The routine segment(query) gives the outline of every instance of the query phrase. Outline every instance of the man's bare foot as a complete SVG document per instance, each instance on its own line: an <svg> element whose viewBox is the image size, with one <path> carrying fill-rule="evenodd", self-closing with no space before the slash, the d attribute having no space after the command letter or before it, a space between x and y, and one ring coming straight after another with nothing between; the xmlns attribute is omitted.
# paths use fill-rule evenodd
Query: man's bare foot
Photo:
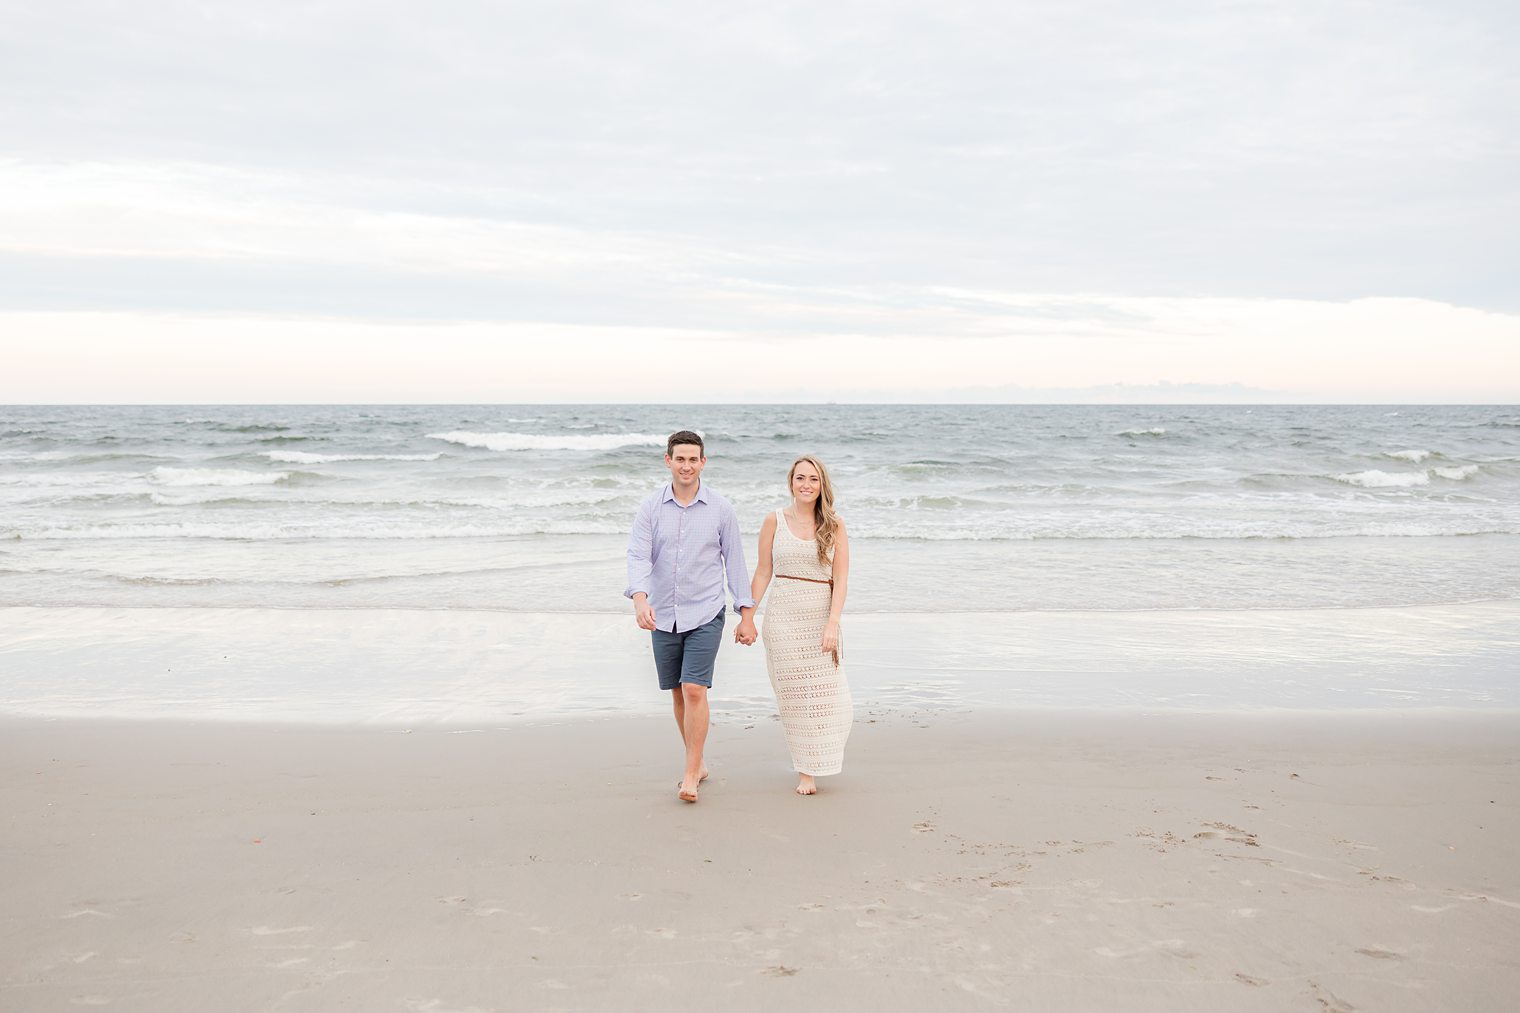
<svg viewBox="0 0 1520 1013"><path fill-rule="evenodd" d="M802 774L795 790L798 795L812 795L817 793L817 788L815 778L810 775Z"/></svg>

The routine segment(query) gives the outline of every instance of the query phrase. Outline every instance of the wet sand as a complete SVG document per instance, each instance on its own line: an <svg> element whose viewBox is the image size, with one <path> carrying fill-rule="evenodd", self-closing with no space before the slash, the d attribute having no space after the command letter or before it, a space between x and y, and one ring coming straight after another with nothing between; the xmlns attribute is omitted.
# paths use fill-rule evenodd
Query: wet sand
<svg viewBox="0 0 1520 1013"><path fill-rule="evenodd" d="M713 775L695 806L674 799L679 760L673 723L645 716L475 727L377 728L18 719L0 721L0 854L5 872L0 919L0 1009L67 1010L693 1010L1001 1008L1037 1010L1508 1010L1520 987L1520 716L1513 713L1161 714L1031 711L975 715L859 715L843 773L812 798L795 797L778 726L767 718L720 721L709 745Z"/></svg>
<svg viewBox="0 0 1520 1013"><path fill-rule="evenodd" d="M631 612L574 614L412 609L364 609L0 607L0 717L234 720L270 723L450 725L664 713L645 632L636 629ZM1254 711L1268 709L1304 711L1464 708L1479 711L1520 709L1520 600L1418 608L1073 612L849 614L845 623L851 691L864 717L1013 709ZM728 639L720 653L715 709L728 719L763 719L776 709L761 647L743 648Z"/></svg>

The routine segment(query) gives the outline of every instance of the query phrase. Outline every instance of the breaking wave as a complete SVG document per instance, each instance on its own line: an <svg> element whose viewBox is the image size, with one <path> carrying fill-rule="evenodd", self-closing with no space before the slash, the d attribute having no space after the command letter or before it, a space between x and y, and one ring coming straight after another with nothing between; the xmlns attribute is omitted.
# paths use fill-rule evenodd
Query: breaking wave
<svg viewBox="0 0 1520 1013"><path fill-rule="evenodd" d="M437 460L442 456L442 452L427 454L321 454L292 451L267 451L263 454L273 462L297 464L321 464L343 462L388 461L417 462L428 462Z"/></svg>
<svg viewBox="0 0 1520 1013"><path fill-rule="evenodd" d="M668 436L649 434L541 435L506 432L493 433L449 432L445 433L428 434L427 438L440 440L467 447L499 451L540 451L559 450L582 451L605 451L630 446L664 446Z"/></svg>
<svg viewBox="0 0 1520 1013"><path fill-rule="evenodd" d="M233 486L272 485L290 479L292 472L253 472L234 469L210 469L158 467L148 474L151 481L165 486Z"/></svg>

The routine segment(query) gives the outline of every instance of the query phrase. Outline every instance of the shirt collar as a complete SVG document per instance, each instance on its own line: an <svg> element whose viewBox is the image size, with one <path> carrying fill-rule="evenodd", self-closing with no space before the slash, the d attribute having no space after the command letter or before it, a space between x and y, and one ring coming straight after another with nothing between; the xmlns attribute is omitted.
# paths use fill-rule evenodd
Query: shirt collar
<svg viewBox="0 0 1520 1013"><path fill-rule="evenodd" d="M699 502L708 503L706 483L699 479L699 487L694 502L701 501ZM663 491L662 502L670 502L675 501L672 482L667 482Z"/></svg>

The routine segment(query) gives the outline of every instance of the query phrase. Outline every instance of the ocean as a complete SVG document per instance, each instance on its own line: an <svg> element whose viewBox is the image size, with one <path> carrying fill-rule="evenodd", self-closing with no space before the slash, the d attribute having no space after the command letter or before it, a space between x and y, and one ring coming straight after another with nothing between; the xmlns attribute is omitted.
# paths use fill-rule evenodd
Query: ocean
<svg viewBox="0 0 1520 1013"><path fill-rule="evenodd" d="M733 501L747 534L785 500L785 473L796 454L817 454L832 470L839 510L857 542L853 610L900 611L1368 606L1463 602L1520 597L1520 411L1479 407L568 406L414 407L0 407L0 605L219 605L309 607L382 606L567 611L623 610L623 541L637 502L664 481L663 440L674 429L695 428L708 441L707 481Z"/></svg>
<svg viewBox="0 0 1520 1013"><path fill-rule="evenodd" d="M1165 613L1507 607L1520 600L1520 411L1513 406L1147 406L752 405L726 406L523 405L519 406L0 406L0 608L65 609L445 610L547 616L624 616L624 538L638 501L664 483L664 436L683 427L704 433L709 459L703 479L734 502L752 554L761 518L785 502L786 471L797 454L816 454L828 465L852 540L853 570L847 616L1000 617L1039 614L1119 616ZM48 696L31 667L11 682L11 701ZM994 637L984 650L1009 653Z"/></svg>

